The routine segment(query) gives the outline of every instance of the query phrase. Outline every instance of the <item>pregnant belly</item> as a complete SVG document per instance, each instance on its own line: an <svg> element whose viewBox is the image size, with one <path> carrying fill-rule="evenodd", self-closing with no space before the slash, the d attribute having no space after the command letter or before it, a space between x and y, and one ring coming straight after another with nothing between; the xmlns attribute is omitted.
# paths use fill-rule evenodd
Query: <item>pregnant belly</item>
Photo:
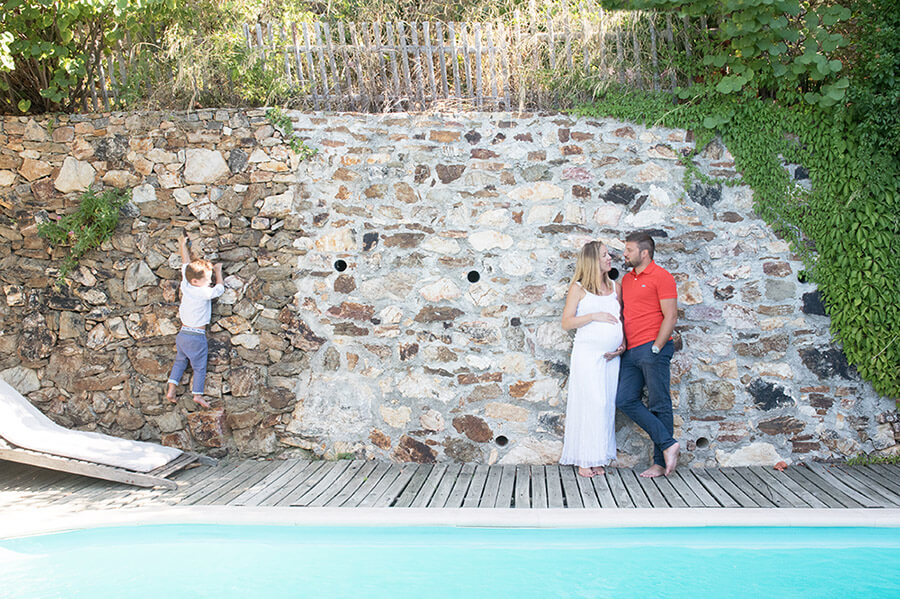
<svg viewBox="0 0 900 599"><path fill-rule="evenodd" d="M592 322L578 329L575 339L576 343L589 343L596 346L597 350L605 352L611 352L616 350L623 340L623 333L621 323L614 324L606 323Z"/></svg>

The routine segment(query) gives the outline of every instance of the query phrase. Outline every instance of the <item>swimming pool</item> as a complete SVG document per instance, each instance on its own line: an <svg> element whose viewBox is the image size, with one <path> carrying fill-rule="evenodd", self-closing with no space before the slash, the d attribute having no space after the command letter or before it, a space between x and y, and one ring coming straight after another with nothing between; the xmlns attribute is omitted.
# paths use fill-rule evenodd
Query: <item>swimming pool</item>
<svg viewBox="0 0 900 599"><path fill-rule="evenodd" d="M332 527L256 526L177 524L92 529L0 541L0 595L6 599L105 597L126 598L332 598L377 599L423 598L674 597L754 597L841 597L900 597L900 531L895 528L746 528L500 529L437 527Z"/></svg>

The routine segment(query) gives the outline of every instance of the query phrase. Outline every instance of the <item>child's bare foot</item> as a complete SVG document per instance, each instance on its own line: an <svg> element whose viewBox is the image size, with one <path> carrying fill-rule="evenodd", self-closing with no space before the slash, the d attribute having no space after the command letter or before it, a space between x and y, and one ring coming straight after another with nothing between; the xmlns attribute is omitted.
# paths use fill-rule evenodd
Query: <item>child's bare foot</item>
<svg viewBox="0 0 900 599"><path fill-rule="evenodd" d="M578 475L584 477L590 477L594 476L593 469L591 468L587 468L579 467L578 470Z"/></svg>
<svg viewBox="0 0 900 599"><path fill-rule="evenodd" d="M176 400L176 386L172 383L168 383L167 388L166 397L169 401L174 403Z"/></svg>
<svg viewBox="0 0 900 599"><path fill-rule="evenodd" d="M193 400L198 404L204 408L210 408L210 404L204 399L202 395L198 394L193 394Z"/></svg>
<svg viewBox="0 0 900 599"><path fill-rule="evenodd" d="M605 471L604 467L600 466L596 467L591 468L593 475L605 475Z"/></svg>

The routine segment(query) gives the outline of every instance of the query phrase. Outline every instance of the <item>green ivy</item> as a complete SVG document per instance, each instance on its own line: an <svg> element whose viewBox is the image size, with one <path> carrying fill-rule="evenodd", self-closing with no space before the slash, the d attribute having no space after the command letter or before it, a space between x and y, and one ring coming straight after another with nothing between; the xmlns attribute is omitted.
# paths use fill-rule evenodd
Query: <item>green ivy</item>
<svg viewBox="0 0 900 599"><path fill-rule="evenodd" d="M131 195L130 191L110 189L98 195L93 190L83 193L76 211L60 218L39 224L37 232L54 246L64 246L70 248L59 270L58 283L64 282L67 276L77 265L82 255L91 250L98 248L111 237L119 221L120 210L130 199Z"/></svg>
<svg viewBox="0 0 900 599"><path fill-rule="evenodd" d="M803 258L809 280L817 283L831 320L832 332L848 358L881 395L900 399L900 264L896 257L900 251L900 167L872 156L859 141L848 107L827 109L807 104L786 106L748 94L723 94L707 90L674 107L669 94L610 89L589 106L581 106L576 114L611 117L657 126L684 128L694 131L699 151L714 134L720 134L733 156L744 183L753 189L756 212ZM807 191L794 183L784 167L782 158L808 167L813 191ZM710 128L709 114L731 113L728 123L717 122ZM696 167L689 163L686 187L693 181Z"/></svg>
<svg viewBox="0 0 900 599"><path fill-rule="evenodd" d="M273 126L280 131L292 149L294 153L298 155L301 161L313 157L318 153L318 149L310 148L294 131L292 122L289 116L281 109L276 106L267 110L266 117Z"/></svg>

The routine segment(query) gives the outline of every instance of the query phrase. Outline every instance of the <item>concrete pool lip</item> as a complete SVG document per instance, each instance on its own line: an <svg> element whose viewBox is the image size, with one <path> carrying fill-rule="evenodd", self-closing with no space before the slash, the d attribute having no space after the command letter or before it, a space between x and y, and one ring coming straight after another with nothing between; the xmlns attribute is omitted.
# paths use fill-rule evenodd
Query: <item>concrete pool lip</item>
<svg viewBox="0 0 900 599"><path fill-rule="evenodd" d="M715 527L855 527L900 528L900 509L870 509L673 508L664 510L656 508L547 509L407 508L310 508L219 506L173 506L110 510L74 510L61 507L11 511L0 514L0 540L29 536L104 527L185 524L380 527L568 528Z"/></svg>

